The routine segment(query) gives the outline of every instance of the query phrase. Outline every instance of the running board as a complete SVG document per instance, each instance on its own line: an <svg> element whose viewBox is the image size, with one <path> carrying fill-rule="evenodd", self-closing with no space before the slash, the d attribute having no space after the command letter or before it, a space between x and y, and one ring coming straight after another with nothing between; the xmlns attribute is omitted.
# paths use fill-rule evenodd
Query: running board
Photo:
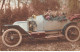
<svg viewBox="0 0 80 52"><path fill-rule="evenodd" d="M64 35L60 34L58 35L49 35L44 38L48 38L46 39L51 38L61 37Z"/></svg>

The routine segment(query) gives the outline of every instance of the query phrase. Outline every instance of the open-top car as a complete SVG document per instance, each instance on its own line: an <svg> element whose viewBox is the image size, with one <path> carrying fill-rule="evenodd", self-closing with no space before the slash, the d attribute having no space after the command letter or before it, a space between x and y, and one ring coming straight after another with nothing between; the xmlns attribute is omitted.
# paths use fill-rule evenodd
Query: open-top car
<svg viewBox="0 0 80 52"><path fill-rule="evenodd" d="M35 39L36 37L36 39L39 38L51 38L64 36L67 40L71 42L75 42L79 40L80 36L80 31L78 30L80 30L77 24L77 22L70 21L70 20L65 17L67 16L56 17L49 20L45 19L46 18L42 15L38 15L40 16L31 17L25 21L19 21L15 22L11 25L4 25L4 27L2 31L3 31L2 40L5 45L9 47L14 47L19 45L22 41L22 37L25 33L26 37L27 35L26 39L27 37Z"/></svg>

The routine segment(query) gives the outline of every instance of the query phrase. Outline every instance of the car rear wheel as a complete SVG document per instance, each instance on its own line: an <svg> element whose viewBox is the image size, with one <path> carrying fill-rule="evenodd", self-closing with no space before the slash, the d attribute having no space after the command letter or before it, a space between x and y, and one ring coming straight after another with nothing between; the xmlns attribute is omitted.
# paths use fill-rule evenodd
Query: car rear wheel
<svg viewBox="0 0 80 52"><path fill-rule="evenodd" d="M75 42L79 40L80 36L80 32L78 27L74 25L70 26L69 25L65 32L65 36L67 40L71 42Z"/></svg>
<svg viewBox="0 0 80 52"><path fill-rule="evenodd" d="M20 32L16 29L9 29L7 30L3 33L2 38L3 44L4 44L8 47L14 47L18 46L21 42L22 40L22 36Z"/></svg>

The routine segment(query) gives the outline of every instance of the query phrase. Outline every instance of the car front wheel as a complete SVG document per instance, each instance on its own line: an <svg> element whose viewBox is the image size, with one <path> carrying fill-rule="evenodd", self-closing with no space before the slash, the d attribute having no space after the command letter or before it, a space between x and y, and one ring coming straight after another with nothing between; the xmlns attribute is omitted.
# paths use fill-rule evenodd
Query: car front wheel
<svg viewBox="0 0 80 52"><path fill-rule="evenodd" d="M3 44L7 46L8 47L14 47L18 46L21 42L22 40L22 36L20 32L16 29L9 29L7 30L3 33L2 38Z"/></svg>

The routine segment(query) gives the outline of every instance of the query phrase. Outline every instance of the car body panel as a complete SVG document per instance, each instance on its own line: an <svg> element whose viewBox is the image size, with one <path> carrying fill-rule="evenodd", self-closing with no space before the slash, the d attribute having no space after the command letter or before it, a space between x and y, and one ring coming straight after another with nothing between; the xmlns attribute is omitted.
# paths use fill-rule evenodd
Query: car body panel
<svg viewBox="0 0 80 52"><path fill-rule="evenodd" d="M14 25L18 25L19 26L27 32L29 31L28 22L29 21L18 21L13 24Z"/></svg>
<svg viewBox="0 0 80 52"><path fill-rule="evenodd" d="M54 21L56 20L52 21L46 21L45 19L44 24L44 30L47 30L45 31L50 30L56 30L63 29L66 24L71 22L69 21Z"/></svg>
<svg viewBox="0 0 80 52"><path fill-rule="evenodd" d="M64 17L62 19L59 17L57 17L52 20L46 20L43 15L38 15L40 16L36 16L36 18L30 18L26 21L18 21L13 24L14 25L18 25L27 32L29 32L29 21L35 21L37 26L35 30L37 32L47 31L51 31L52 29L52 31L56 30L60 30L63 29L66 24L70 23L70 20L69 20Z"/></svg>

